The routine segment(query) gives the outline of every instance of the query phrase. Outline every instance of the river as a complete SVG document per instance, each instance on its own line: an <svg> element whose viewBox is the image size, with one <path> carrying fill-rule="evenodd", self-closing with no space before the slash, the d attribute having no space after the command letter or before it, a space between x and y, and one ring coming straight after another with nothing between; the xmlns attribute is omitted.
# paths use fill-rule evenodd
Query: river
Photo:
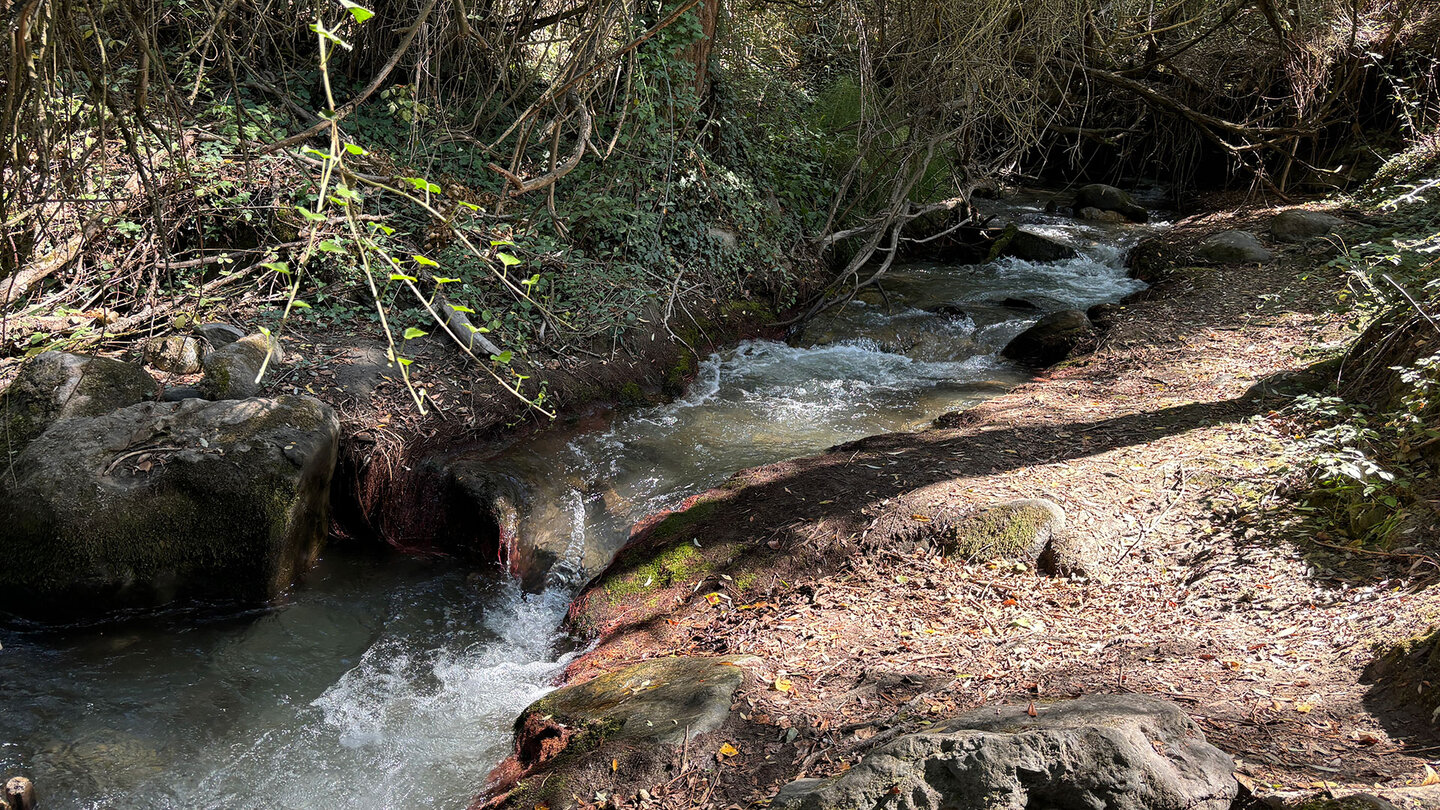
<svg viewBox="0 0 1440 810"><path fill-rule="evenodd" d="M527 592L499 571L337 544L283 603L264 610L198 613L191 609L135 617L125 622L64 628L0 626L0 774L24 773L34 779L43 809L192 810L263 806L280 810L332 810L362 802L384 807L461 809L511 746L511 724L524 706L545 692L575 651L557 628L574 593L612 556L636 519L711 487L743 468L807 454L876 432L920 429L936 417L1005 391L1028 375L998 357L997 350L1045 311L1110 302L1142 287L1122 268L1125 248L1142 229L1091 225L1043 214L1034 203L1014 203L1013 214L1037 232L1070 242L1081 258L1045 265L1007 258L982 265L911 264L894 268L885 279L886 300L873 291L814 322L794 344L751 340L705 359L684 397L666 405L618 411L599 430L546 430L506 447L476 449L477 459L523 483L529 503L520 531L561 551L539 592ZM1025 298L1039 310L1003 306L1006 297Z"/></svg>

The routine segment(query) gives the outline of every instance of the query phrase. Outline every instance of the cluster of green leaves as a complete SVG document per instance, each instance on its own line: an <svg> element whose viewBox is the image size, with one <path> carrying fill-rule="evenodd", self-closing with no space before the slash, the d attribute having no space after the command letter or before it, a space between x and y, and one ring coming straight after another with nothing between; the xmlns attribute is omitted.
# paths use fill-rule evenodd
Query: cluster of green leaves
<svg viewBox="0 0 1440 810"><path fill-rule="evenodd" d="M1440 451L1440 323L1435 319L1440 310L1440 182L1420 179L1372 192L1366 201L1382 223L1345 248L1332 264L1345 271L1349 282L1339 301L1356 331L1368 336L1353 348L1358 354L1389 351L1391 332L1361 328L1379 319L1382 324L1410 323L1400 364L1389 368L1390 391L1373 391L1370 401L1352 401L1336 396L1301 396L1296 408L1312 425L1302 441L1311 487L1302 500L1301 509L1356 541L1385 546L1394 544L1394 529L1404 521L1405 511L1433 493Z"/></svg>

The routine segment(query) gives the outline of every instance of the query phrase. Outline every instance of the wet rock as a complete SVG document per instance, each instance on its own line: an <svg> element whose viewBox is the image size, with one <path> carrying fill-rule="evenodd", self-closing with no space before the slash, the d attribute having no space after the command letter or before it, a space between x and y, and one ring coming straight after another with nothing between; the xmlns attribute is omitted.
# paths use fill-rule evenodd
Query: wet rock
<svg viewBox="0 0 1440 810"><path fill-rule="evenodd" d="M1077 191L1074 206L1077 211L1090 208L1103 212L1115 212L1134 222L1147 222L1149 218L1148 210L1136 203L1128 193L1115 187L1099 183L1083 186Z"/></svg>
<svg viewBox="0 0 1440 810"><path fill-rule="evenodd" d="M1000 256L1012 256L1026 261L1039 262L1055 262L1074 258L1079 255L1072 247L1053 239L1024 230L1011 223L992 244L989 257L992 260Z"/></svg>
<svg viewBox="0 0 1440 810"><path fill-rule="evenodd" d="M1268 262L1273 258L1273 254L1261 244L1253 233L1242 231L1224 231L1210 236L1200 242L1195 249L1195 256L1200 260L1218 264L1251 264Z"/></svg>
<svg viewBox="0 0 1440 810"><path fill-rule="evenodd" d="M1095 331L1085 313L1077 310L1065 310L1045 315L1035 324L1011 340L1000 353L1006 358L1037 367L1047 367L1067 358L1074 349L1094 337Z"/></svg>
<svg viewBox="0 0 1440 810"><path fill-rule="evenodd" d="M1271 218L1269 225L1270 232L1273 237L1282 241L1298 243L1309 239L1328 235L1345 224L1344 220L1326 213L1299 209L1292 209L1277 214Z"/></svg>
<svg viewBox="0 0 1440 810"><path fill-rule="evenodd" d="M497 804L508 795L512 806L528 808L558 798L563 802L570 798L566 788L560 788L558 797L551 797L542 786L584 784L597 776L612 780L612 761L624 762L627 782L644 784L643 772L668 762L680 747L720 728L730 716L732 698L745 679L742 666L757 660L749 657L705 657L685 656L652 659L553 691L529 706L516 721L515 753L491 775L491 799Z"/></svg>
<svg viewBox="0 0 1440 810"><path fill-rule="evenodd" d="M26 447L0 485L0 557L6 560L7 587L0 592L0 605L22 615L62 618L99 614L116 607L157 605L181 598L265 600L278 594L312 563L328 532L329 483L335 465L339 426L332 409L308 396L214 402L139 403L102 416L61 420Z"/></svg>
<svg viewBox="0 0 1440 810"><path fill-rule="evenodd" d="M1113 325L1117 315L1124 310L1123 306L1117 303L1101 303L1093 306L1085 311L1086 316L1096 329L1103 331L1108 329Z"/></svg>
<svg viewBox="0 0 1440 810"><path fill-rule="evenodd" d="M0 447L9 459L22 451L28 443L58 421L74 418L93 417L152 398L157 390L155 380L140 367L108 358L94 357L51 351L36 356L23 366L16 378L0 397L0 417L3 421L3 429L0 433Z"/></svg>
<svg viewBox="0 0 1440 810"><path fill-rule="evenodd" d="M1083 220L1111 224L1122 224L1131 222L1126 216L1118 211L1104 210L1093 207L1083 207L1076 212L1076 218Z"/></svg>
<svg viewBox="0 0 1440 810"><path fill-rule="evenodd" d="M160 401L165 402L177 402L188 399L203 399L204 397L200 389L196 386L181 385L183 386L167 386L160 397Z"/></svg>
<svg viewBox="0 0 1440 810"><path fill-rule="evenodd" d="M201 348L199 339L186 336L167 336L155 338L146 343L144 351L144 360L146 364L163 371L178 374L191 374L201 370Z"/></svg>
<svg viewBox="0 0 1440 810"><path fill-rule="evenodd" d="M780 791L772 806L789 810L867 810L881 806L906 810L943 807L1024 810L1028 808L1104 808L1108 810L1228 810L1238 791L1232 758L1207 743L1199 727L1175 704L1142 695L1094 695L1075 700L1035 706L1036 716L1030 717L1024 704L983 708L902 737L868 754L861 763L836 778L795 780Z"/></svg>
<svg viewBox="0 0 1440 810"><path fill-rule="evenodd" d="M1004 297L1006 298L996 299L991 302L1001 307L1025 311L1032 311L1037 310L1041 307L1033 302L1026 299L1015 297Z"/></svg>
<svg viewBox="0 0 1440 810"><path fill-rule="evenodd" d="M278 342L272 337L262 334L253 334L229 344L206 355L203 361L204 376L199 385L205 397L212 400L243 399L255 396L260 393L261 385L256 378L269 357L268 369L272 369L282 361L283 355Z"/></svg>
<svg viewBox="0 0 1440 810"><path fill-rule="evenodd" d="M195 332L208 343L212 350L218 349L245 338L247 333L237 327L228 324L216 322L199 325L195 328Z"/></svg>

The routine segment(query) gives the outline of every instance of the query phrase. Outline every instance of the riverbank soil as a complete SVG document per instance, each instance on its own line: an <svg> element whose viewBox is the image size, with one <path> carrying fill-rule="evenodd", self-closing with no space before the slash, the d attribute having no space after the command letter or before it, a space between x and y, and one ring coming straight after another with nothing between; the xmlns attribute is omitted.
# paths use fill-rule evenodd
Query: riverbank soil
<svg viewBox="0 0 1440 810"><path fill-rule="evenodd" d="M979 705L1040 702L1098 692L1139 692L1177 701L1200 725L1211 742L1236 758L1238 779L1257 793L1326 787L1419 785L1440 745L1428 721L1402 702L1380 700L1363 674L1380 643L1422 632L1440 597L1422 587L1435 572L1409 557L1355 554L1265 516L1284 503L1289 398L1307 387L1322 388L1346 337L1333 306L1343 281L1326 263L1334 248L1322 240L1284 249L1263 266L1189 267L1188 248L1209 232L1242 227L1258 231L1274 210L1250 206L1179 222L1160 245L1140 252L1156 284L1121 308L1091 354L1055 367L1035 381L966 412L942 417L930 431L874 436L814 457L748 470L679 513L638 527L631 546L576 600L570 625L599 642L567 670L572 684L649 657L672 654L757 656L763 673L740 688L729 724L671 763L677 770L665 784L633 784L618 763L601 777L559 774L572 801L620 806L724 807L762 805L793 778L839 774L886 740ZM1045 498L1064 508L1069 534L1087 546L1089 577L1046 577L1024 562L956 559L917 545L896 528L1021 498Z"/></svg>

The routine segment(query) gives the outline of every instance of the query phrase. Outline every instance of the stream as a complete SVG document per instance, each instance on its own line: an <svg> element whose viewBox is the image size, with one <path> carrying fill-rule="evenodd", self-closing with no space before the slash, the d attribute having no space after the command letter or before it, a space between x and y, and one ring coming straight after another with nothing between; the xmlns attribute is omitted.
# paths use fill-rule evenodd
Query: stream
<svg viewBox="0 0 1440 810"><path fill-rule="evenodd" d="M875 290L816 320L794 344L751 340L705 359L684 397L663 406L617 411L601 428L546 430L505 447L477 450L475 458L520 484L528 505L519 528L526 540L553 550L557 559L538 592L527 592L500 571L337 544L282 604L261 610L153 613L118 623L60 629L0 625L0 775L24 774L34 779L42 809L191 810L264 806L287 810L331 810L356 803L412 808L463 808L510 746L512 720L547 689L576 651L557 629L572 596L615 554L635 520L718 484L740 469L808 454L874 433L922 428L936 417L1003 392L1029 376L996 353L1043 312L1112 301L1143 287L1122 268L1125 249L1144 229L1094 225L1042 214L1037 203L1015 202L1009 212L1029 229L1077 246L1082 257L1047 265L1006 258L983 265L912 264L893 268L885 278L886 302ZM1003 306L1006 297L1026 298L1038 311Z"/></svg>

